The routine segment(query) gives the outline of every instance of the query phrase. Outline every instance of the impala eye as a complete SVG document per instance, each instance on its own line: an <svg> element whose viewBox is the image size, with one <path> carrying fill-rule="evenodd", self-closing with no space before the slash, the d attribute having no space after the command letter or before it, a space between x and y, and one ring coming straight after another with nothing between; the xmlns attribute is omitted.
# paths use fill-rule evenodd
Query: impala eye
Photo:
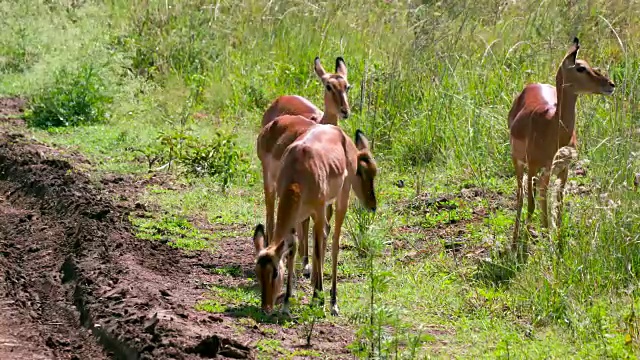
<svg viewBox="0 0 640 360"><path fill-rule="evenodd" d="M330 92L332 91L332 89L330 85L326 85L326 90Z"/></svg>
<svg viewBox="0 0 640 360"><path fill-rule="evenodd" d="M576 71L580 73L584 72L585 70L586 72L586 67L582 66L578 66L577 68L576 66Z"/></svg>

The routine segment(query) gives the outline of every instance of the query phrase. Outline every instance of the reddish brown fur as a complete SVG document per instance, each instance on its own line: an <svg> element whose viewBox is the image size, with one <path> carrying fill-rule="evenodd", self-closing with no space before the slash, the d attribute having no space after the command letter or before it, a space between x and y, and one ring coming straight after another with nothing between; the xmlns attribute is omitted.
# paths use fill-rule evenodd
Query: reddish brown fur
<svg viewBox="0 0 640 360"><path fill-rule="evenodd" d="M285 310L292 291L291 285L295 252L295 239L289 241L292 228L301 227L301 222L311 216L314 221L314 246L312 280L315 298L322 289L322 269L324 261L324 228L326 220L326 209L329 204L336 202L335 228L332 245L332 286L331 297L332 313L337 316L336 284L337 260L341 228L348 206L350 189L353 189L355 194L368 209L375 211L377 204L374 187L374 182L377 172L376 164L369 150L367 140L358 129L355 144L338 126L314 124L286 149L282 157L282 167L277 179L277 190L279 201L273 240L266 249L257 249L256 272L260 282L263 299L275 299L275 295L265 294L277 290L277 284L270 280L269 271L283 260L283 256L288 249L287 258L288 280L285 298ZM308 120L301 117L291 117L289 127L304 126ZM274 303L262 303L264 310L272 308Z"/></svg>
<svg viewBox="0 0 640 360"><path fill-rule="evenodd" d="M305 117L316 123L337 125L339 119L349 117L350 111L347 94L350 86L347 80L347 69L343 59L339 56L336 60L335 74L327 73L317 57L314 61L314 70L324 85L325 91L324 99L325 111L321 111L307 99L294 95L281 96L273 102L264 114L262 124L263 130L259 136L258 142L264 143L262 147L258 144L258 155L262 163L267 219L267 240L273 237L274 222L273 215L275 204L275 177L282 152L271 154L272 149L268 144L279 144L275 149L283 149L291 143L299 132L297 129L292 129L289 134L285 133L283 126L279 126L265 130L267 126L281 116L285 115ZM304 235L300 236L301 245L299 249L303 260L304 273L308 276L308 237L309 219L304 219L300 231ZM330 206L327 210L327 220L331 220L332 210ZM267 163L263 160L267 158L272 160ZM329 224L324 232L329 233Z"/></svg>
<svg viewBox="0 0 640 360"><path fill-rule="evenodd" d="M324 104L325 108L324 112L320 110L307 99L296 95L285 95L278 98L270 105L263 115L262 126L263 127L280 116L285 115L298 115L303 116L318 123L337 125L339 119L346 119L350 114L350 108L347 95L350 86L347 80L347 69L343 59L339 56L336 60L336 69L334 74L327 73L322 66L318 57L314 61L314 69L317 75L320 79L325 89L324 94Z"/></svg>
<svg viewBox="0 0 640 360"><path fill-rule="evenodd" d="M286 115L277 118L273 121L267 124L261 131L257 140L257 152L262 166L266 213L266 235L269 243L274 236L274 231L275 221L274 217L275 203L277 194L276 189L276 185L277 177L280 171L281 162L280 161L287 147L316 123L302 116L292 116ZM308 244L304 237L308 232L308 222L306 219L306 228L301 230L304 235L300 239L302 243L300 247L304 247ZM300 256L309 256L304 253Z"/></svg>
<svg viewBox="0 0 640 360"><path fill-rule="evenodd" d="M322 119L323 112L310 102L305 101L298 96L290 95L285 95L277 98L266 111L263 116L262 128L280 116L287 115L298 115L312 120L317 123Z"/></svg>
<svg viewBox="0 0 640 360"><path fill-rule="evenodd" d="M523 188L524 166L528 167L528 181L527 185L528 201L527 223L529 222L535 207L533 195L533 178L541 168L543 172L540 178L539 185L542 225L547 228L548 224L546 193L549 181L549 173L554 156L558 149L564 146L576 146L575 123L575 106L578 94L585 93L611 95L615 86L609 78L590 66L585 60L575 60L579 49L579 40L575 37L574 42L562 62L556 75L556 87L546 84L528 84L514 101L508 117L512 158L518 183L517 194L517 212L513 238L515 243L519 235L520 217L523 201ZM559 201L562 201L561 195L568 175L568 169L564 169L559 175L561 182L559 192ZM557 224L561 220L559 214Z"/></svg>

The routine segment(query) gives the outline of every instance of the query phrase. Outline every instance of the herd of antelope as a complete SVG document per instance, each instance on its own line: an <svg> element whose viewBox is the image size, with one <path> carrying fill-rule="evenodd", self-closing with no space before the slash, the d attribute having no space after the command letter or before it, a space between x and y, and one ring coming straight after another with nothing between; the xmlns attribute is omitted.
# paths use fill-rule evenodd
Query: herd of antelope
<svg viewBox="0 0 640 360"><path fill-rule="evenodd" d="M302 257L303 273L307 278L310 274L314 300L323 290L323 267L326 244L335 202L335 224L331 248L332 266L330 299L332 315L338 316L336 285L337 265L341 229L348 207L351 189L366 208L375 213L377 205L374 182L378 170L366 137L360 129L356 131L352 140L338 125L338 121L349 117L348 91L347 68L342 57L337 57L334 74L326 72L317 57L313 68L324 86L324 111L320 110L308 100L299 96L281 96L272 103L263 116L262 127L257 140L257 153L262 165L266 211L266 231L262 223L256 226L253 238L256 254L255 271L260 287L262 309L269 313L280 299L283 303L283 312L288 312L289 300L292 294L295 258L297 253ZM584 93L612 95L615 85L609 78L583 60L578 60L579 41L575 37L557 72L555 86L537 83L528 85L516 96L508 115L511 153L517 183L516 218L513 235L513 244L518 239L524 192L523 185L525 165L527 169L527 224L534 211L534 182L540 195L541 221L544 228L548 227L547 190L551 173L557 175L560 185L557 197L560 205L568 173L567 162L562 158L575 157L576 138L575 129L575 107L578 94ZM308 256L309 218L313 219L313 257L310 266ZM286 291L281 295L286 267L287 274ZM561 214L558 210L556 224L560 222ZM274 206L278 198L277 212ZM535 180L541 169L543 173Z"/></svg>

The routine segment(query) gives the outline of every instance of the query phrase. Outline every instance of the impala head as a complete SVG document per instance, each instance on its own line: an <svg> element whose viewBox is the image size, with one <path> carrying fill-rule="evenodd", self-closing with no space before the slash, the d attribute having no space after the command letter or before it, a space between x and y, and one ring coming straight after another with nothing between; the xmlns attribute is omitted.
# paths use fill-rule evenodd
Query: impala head
<svg viewBox="0 0 640 360"><path fill-rule="evenodd" d="M260 286L261 296L261 307L265 312L270 313L275 305L276 300L280 293L284 282L284 277L285 267L282 261L284 246L277 246L273 245L269 247L265 247L265 234L263 224L256 225L253 238L256 254L256 263L255 267L256 277Z"/></svg>
<svg viewBox="0 0 640 360"><path fill-rule="evenodd" d="M325 88L325 94L324 99L326 111L337 116L339 119L345 119L349 117L350 113L350 107L348 101L348 93L350 86L347 80L347 70L346 65L342 57L337 57L336 62L335 73L327 73L321 64L319 57L316 57L314 63L315 72L321 80Z"/></svg>
<svg viewBox="0 0 640 360"><path fill-rule="evenodd" d="M369 149L369 145L368 141L361 130L357 129L355 135L355 144L358 150L357 160L356 179L352 182L352 187L357 197L364 206L371 211L376 212L377 203L374 185L374 180L377 174L377 168L376 163Z"/></svg>
<svg viewBox="0 0 640 360"><path fill-rule="evenodd" d="M577 59L577 55L580 47L578 38L576 37L573 42L562 63L561 70L565 86L570 86L576 94L600 94L609 95L613 94L616 85L605 75L596 68L592 68L586 61Z"/></svg>

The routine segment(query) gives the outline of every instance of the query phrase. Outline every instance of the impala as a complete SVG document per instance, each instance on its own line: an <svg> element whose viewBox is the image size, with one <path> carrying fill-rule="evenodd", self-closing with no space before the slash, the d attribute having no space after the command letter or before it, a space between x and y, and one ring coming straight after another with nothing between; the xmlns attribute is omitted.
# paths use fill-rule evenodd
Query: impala
<svg viewBox="0 0 640 360"><path fill-rule="evenodd" d="M345 119L349 117L350 113L350 108L347 94L350 88L347 78L347 69L343 57L336 57L335 73L327 73L321 64L319 57L316 57L314 61L314 69L317 75L320 79L325 89L324 96L324 104L325 108L324 113L320 110L306 98L295 95L287 95L281 96L274 101L264 113L262 123L263 127L278 117L284 115L299 115L307 118L317 123L337 125L339 119Z"/></svg>
<svg viewBox="0 0 640 360"><path fill-rule="evenodd" d="M342 57L336 58L335 73L327 73L323 67L317 56L314 61L314 68L315 72L322 82L325 89L324 98L325 112L321 111L305 98L295 95L281 96L272 103L263 116L262 129L257 141L258 155L262 163L264 188L266 208L266 240L272 239L274 230L275 188L275 180L278 173L280 158L285 148L298 137L291 134L300 134L301 129L296 128L287 133L281 124L268 128L276 119L284 115L295 115L304 117L315 123L337 125L339 119L346 119L350 114L350 109L347 94L350 88L347 78L347 67ZM301 243L299 249L303 264L303 275L308 276L310 272L308 257L308 243L309 219L305 219L302 224L300 236ZM330 230L328 223L332 216L332 209L330 206L327 210L327 222L325 231L327 237Z"/></svg>
<svg viewBox="0 0 640 360"><path fill-rule="evenodd" d="M544 228L548 228L547 190L550 173L554 157L560 148L569 146L575 149L576 145L575 125L576 121L576 102L579 94L599 94L610 95L614 93L615 84L597 69L593 68L585 61L576 59L579 48L579 38L574 38L573 43L564 58L556 74L556 86L538 83L527 85L514 101L508 115L508 123L510 134L511 156L515 168L517 184L516 218L513 236L514 245L518 238L523 200L523 187L524 167L527 166L527 193L528 197L527 224L530 220L535 208L533 190L533 178L542 169L542 173L537 182L540 195L541 221ZM558 194L559 210L562 200L562 195L568 174L568 167L564 166L558 173L559 185ZM560 224L561 212L558 211L556 224Z"/></svg>
<svg viewBox="0 0 640 360"><path fill-rule="evenodd" d="M325 250L325 227L327 206L335 202L335 229L332 242L331 314L338 316L336 287L337 283L337 264L341 229L348 206L351 188L362 204L371 211L375 211L377 204L374 187L374 182L377 172L376 164L369 150L368 141L359 129L355 134L355 143L338 127L333 125L315 124L288 146L282 156L281 170L277 178L277 191L279 199L273 240L266 246L262 225L257 225L253 240L256 252L256 275L261 288L262 309L270 313L282 287L285 256L288 271L286 292L284 296L283 311L288 312L289 299L292 293L293 267L297 245L293 232L294 228L300 231L302 221L310 217L314 220L313 235L314 242L311 283L314 289L313 299L317 298L323 290L323 269ZM309 120L302 117L295 117L290 121L302 123Z"/></svg>

